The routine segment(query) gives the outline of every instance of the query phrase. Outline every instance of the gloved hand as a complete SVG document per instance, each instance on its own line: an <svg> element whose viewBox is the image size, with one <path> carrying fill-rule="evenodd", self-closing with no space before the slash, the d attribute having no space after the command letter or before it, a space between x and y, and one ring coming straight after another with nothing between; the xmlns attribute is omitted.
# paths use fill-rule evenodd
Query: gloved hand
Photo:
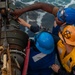
<svg viewBox="0 0 75 75"><path fill-rule="evenodd" d="M10 15L13 16L13 17L15 20L20 16L22 15L22 10L20 9L16 9L12 11L10 11Z"/></svg>

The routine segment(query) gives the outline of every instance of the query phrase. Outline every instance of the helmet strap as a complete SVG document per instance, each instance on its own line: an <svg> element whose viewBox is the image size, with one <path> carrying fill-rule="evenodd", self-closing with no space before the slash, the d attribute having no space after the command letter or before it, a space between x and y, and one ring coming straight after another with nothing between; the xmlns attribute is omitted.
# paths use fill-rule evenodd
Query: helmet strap
<svg viewBox="0 0 75 75"><path fill-rule="evenodd" d="M65 22L60 26L65 26L66 24L66 22Z"/></svg>
<svg viewBox="0 0 75 75"><path fill-rule="evenodd" d="M62 24L60 28L60 32L61 34L64 42L66 43L66 41L63 35L62 34L62 32L66 25L66 22Z"/></svg>
<svg viewBox="0 0 75 75"><path fill-rule="evenodd" d="M66 42L66 41L63 35L62 35L62 31L60 31L61 34L63 39L63 42L67 43Z"/></svg>

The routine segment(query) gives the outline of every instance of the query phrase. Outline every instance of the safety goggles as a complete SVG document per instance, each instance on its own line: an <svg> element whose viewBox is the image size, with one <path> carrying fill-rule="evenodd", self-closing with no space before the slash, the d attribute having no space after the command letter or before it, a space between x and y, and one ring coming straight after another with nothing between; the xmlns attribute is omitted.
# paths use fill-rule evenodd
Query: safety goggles
<svg viewBox="0 0 75 75"><path fill-rule="evenodd" d="M61 22L66 22L66 16L64 7L61 7L58 12L57 14L58 20L63 21Z"/></svg>

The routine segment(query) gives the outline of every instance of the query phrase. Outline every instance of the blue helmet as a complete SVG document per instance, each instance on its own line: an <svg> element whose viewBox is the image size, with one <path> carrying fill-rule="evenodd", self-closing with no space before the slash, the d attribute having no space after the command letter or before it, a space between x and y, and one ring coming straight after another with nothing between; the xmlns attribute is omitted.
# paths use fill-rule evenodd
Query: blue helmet
<svg viewBox="0 0 75 75"><path fill-rule="evenodd" d="M42 32L38 34L37 34L34 39L35 39L35 45L37 49L41 52L45 54L51 54L49 53L53 52L54 48L54 40L51 34L47 32Z"/></svg>
<svg viewBox="0 0 75 75"><path fill-rule="evenodd" d="M63 22L66 22L68 24L75 24L75 9L73 8L62 8L61 10L60 8L57 14L58 19Z"/></svg>

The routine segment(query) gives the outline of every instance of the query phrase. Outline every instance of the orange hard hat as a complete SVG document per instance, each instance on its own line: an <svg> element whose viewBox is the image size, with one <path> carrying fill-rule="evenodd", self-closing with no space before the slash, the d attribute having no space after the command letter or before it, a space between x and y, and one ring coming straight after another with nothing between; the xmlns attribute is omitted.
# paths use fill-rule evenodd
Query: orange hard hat
<svg viewBox="0 0 75 75"><path fill-rule="evenodd" d="M71 25L67 25L66 28L65 26L63 30L59 32L59 36L61 40L66 42L66 43L70 45L75 46L75 26Z"/></svg>

